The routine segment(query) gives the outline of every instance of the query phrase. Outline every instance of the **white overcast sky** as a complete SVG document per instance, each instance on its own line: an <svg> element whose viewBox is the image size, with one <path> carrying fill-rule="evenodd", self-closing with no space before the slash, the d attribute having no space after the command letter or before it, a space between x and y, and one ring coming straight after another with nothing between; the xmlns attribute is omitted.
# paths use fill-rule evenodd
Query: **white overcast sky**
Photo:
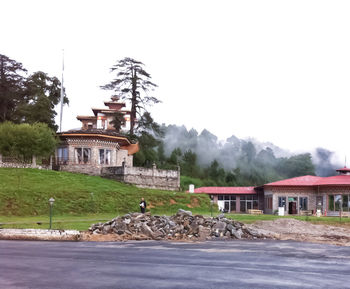
<svg viewBox="0 0 350 289"><path fill-rule="evenodd" d="M60 77L62 48L65 50L65 85L70 104L64 111L64 130L80 127L75 115L90 115L92 107L101 107L111 94L98 88L112 79L109 69L116 61L127 56L142 61L153 80L159 86L153 94L163 102L150 110L158 123L183 125L200 131L205 127L221 139L225 139L233 134L241 138L253 137L261 141L269 141L291 151L305 151L320 146L335 151L343 161L345 154L350 158L349 104L350 88L350 1L282 1L178 1L30 1L2 0L0 5L1 13L0 52L22 63L31 72L42 70L52 76Z"/></svg>

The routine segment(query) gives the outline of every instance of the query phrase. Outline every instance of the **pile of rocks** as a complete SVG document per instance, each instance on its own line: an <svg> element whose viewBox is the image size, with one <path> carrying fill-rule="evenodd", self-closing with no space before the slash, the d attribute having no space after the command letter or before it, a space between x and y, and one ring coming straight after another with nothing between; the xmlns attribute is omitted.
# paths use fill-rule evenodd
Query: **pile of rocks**
<svg viewBox="0 0 350 289"><path fill-rule="evenodd" d="M139 213L132 213L117 217L105 223L101 223L93 224L89 230L92 234L117 234L126 239L132 239L136 240L145 239L152 239L157 240L168 239L183 240L194 239L203 240L215 238L234 239L255 239L264 237L255 230L248 228L244 224L227 218L222 214L214 218L208 217L204 217L200 215L192 215L192 212L180 209L176 214L170 217L164 216L151 216L150 213L143 214Z"/></svg>

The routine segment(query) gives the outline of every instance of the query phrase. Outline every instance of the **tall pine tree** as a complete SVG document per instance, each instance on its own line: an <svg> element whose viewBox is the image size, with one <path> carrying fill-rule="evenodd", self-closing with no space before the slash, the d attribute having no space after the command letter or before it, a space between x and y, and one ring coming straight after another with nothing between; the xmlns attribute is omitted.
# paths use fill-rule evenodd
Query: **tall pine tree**
<svg viewBox="0 0 350 289"><path fill-rule="evenodd" d="M134 135L137 116L141 117L146 109L146 106L160 101L156 98L148 95L148 93L158 86L151 81L151 77L149 73L145 71L143 63L134 59L127 57L117 62L111 69L111 72L115 73L116 77L109 83L101 87L102 89L109 90L113 90L120 98L129 100L131 104L130 131L130 135Z"/></svg>

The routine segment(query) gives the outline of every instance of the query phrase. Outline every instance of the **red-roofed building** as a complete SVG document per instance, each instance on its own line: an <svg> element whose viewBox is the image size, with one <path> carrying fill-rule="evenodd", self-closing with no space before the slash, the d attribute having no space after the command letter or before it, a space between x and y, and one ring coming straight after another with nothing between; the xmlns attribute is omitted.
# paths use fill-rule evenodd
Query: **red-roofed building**
<svg viewBox="0 0 350 289"><path fill-rule="evenodd" d="M194 189L194 193L204 193L209 195L218 206L219 210L226 212L246 212L250 209L258 209L263 210L263 192L257 188L251 187L202 187Z"/></svg>
<svg viewBox="0 0 350 289"><path fill-rule="evenodd" d="M338 169L339 175L327 177L322 177L307 175L278 181L266 184L260 187L208 187L196 188L193 192L208 194L218 205L219 209L229 212L246 212L250 209L258 209L262 210L267 214L272 214L278 211L279 207L284 207L284 214L299 214L303 211L311 211L314 213L318 210L325 215L339 215L340 208L344 212L350 213L350 169L346 167Z"/></svg>

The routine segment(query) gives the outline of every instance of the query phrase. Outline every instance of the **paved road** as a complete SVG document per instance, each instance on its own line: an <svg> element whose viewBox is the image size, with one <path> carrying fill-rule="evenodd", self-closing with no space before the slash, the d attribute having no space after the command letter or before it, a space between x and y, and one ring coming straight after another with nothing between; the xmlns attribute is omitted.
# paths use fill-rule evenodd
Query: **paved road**
<svg viewBox="0 0 350 289"><path fill-rule="evenodd" d="M124 288L150 289L157 288L216 288L350 288L350 247L343 247L286 241L237 241L225 242L221 241L200 243L178 243L147 241L122 243L66 242L7 241L0 241L0 288L47 288Z"/></svg>

